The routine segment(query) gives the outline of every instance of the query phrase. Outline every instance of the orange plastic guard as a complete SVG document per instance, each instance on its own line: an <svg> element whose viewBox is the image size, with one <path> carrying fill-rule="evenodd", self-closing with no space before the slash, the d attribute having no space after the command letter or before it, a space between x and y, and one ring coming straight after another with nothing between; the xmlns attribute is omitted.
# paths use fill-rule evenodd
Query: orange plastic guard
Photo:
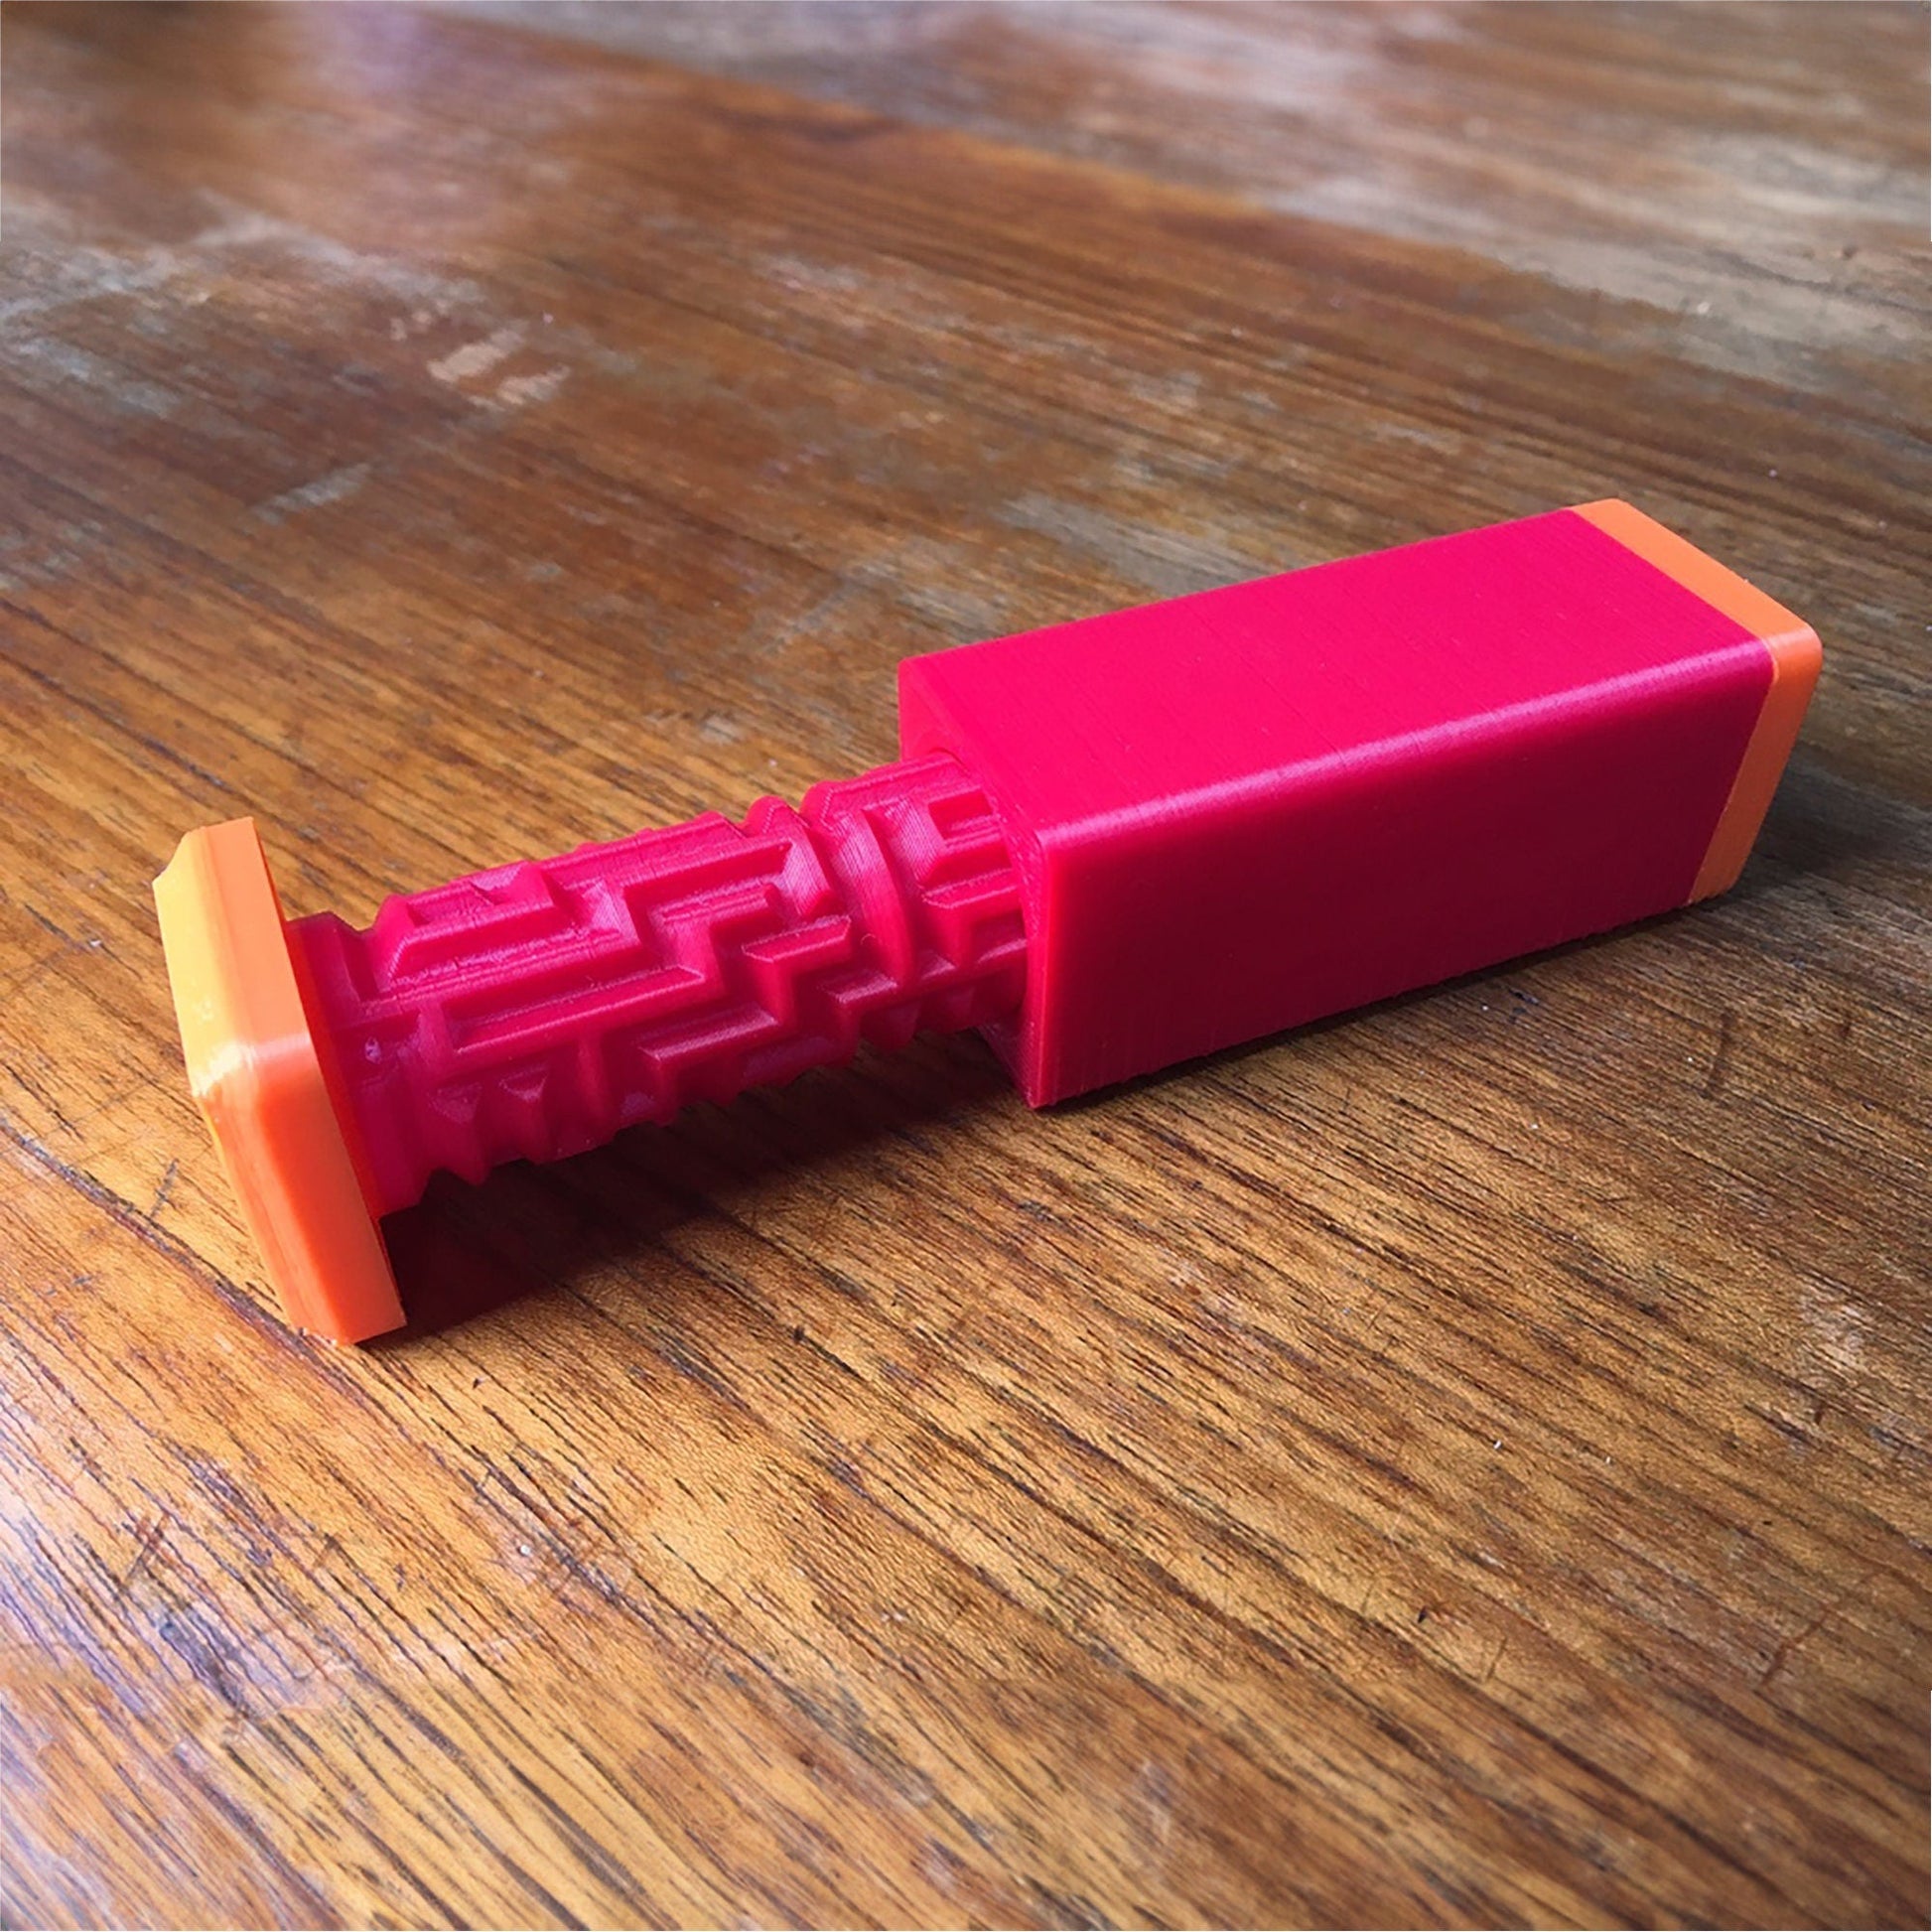
<svg viewBox="0 0 1932 1932"><path fill-rule="evenodd" d="M253 820L240 819L189 833L155 886L163 942L192 1090L210 1128L247 1224L293 1322L342 1340L359 1340L401 1325L404 1317L387 1256L333 1103L298 984L277 897Z"/></svg>
<svg viewBox="0 0 1932 1932"><path fill-rule="evenodd" d="M1823 662L1820 640L1810 626L1763 592L1627 502L1610 498L1579 507L1577 513L1758 638L1770 657L1773 676L1750 740L1691 893L1692 902L1727 891L1736 881L1751 850L1801 727Z"/></svg>

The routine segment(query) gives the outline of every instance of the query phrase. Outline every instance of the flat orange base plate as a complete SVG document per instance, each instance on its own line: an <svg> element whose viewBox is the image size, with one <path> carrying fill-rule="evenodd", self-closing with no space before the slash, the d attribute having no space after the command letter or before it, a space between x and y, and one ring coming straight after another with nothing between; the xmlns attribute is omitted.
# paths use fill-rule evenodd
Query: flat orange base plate
<svg viewBox="0 0 1932 1932"><path fill-rule="evenodd" d="M245 818L191 832L155 884L163 943L193 1092L211 1130L243 1214L291 1322L338 1341L357 1341L402 1325L405 1318L379 1229L366 1201L304 1008L277 897L254 822Z"/></svg>

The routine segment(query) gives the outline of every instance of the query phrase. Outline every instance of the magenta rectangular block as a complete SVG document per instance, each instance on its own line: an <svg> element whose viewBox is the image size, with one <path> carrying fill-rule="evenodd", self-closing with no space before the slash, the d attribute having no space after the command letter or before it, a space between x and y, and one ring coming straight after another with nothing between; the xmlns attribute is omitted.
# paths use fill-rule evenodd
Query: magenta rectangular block
<svg viewBox="0 0 1932 1932"><path fill-rule="evenodd" d="M1772 683L1772 658L1754 632L1579 512L1567 510L903 662L899 679L903 755L950 752L981 781L1002 817L1021 875L1028 935L1028 989L1020 1018L988 1029L1035 1106L1681 904L1689 898Z"/></svg>

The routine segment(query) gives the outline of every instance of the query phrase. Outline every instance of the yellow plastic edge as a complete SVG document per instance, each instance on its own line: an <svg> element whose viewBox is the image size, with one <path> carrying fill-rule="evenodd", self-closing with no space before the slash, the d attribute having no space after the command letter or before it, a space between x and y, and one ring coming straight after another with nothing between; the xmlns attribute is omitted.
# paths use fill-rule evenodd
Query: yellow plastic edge
<svg viewBox="0 0 1932 1932"><path fill-rule="evenodd" d="M154 886L164 951L192 1091L209 1127L245 1220L290 1322L341 1342L359 1341L402 1325L405 1317L379 1230L364 1197L304 1009L275 890L254 821L244 818L188 833Z"/></svg>
<svg viewBox="0 0 1932 1932"><path fill-rule="evenodd" d="M1726 891L1735 883L1754 844L1805 716L1822 664L1822 645L1812 627L1758 589L1626 501L1607 499L1576 507L1577 513L1755 635L1770 654L1773 674L1757 720L1693 886L1688 903Z"/></svg>

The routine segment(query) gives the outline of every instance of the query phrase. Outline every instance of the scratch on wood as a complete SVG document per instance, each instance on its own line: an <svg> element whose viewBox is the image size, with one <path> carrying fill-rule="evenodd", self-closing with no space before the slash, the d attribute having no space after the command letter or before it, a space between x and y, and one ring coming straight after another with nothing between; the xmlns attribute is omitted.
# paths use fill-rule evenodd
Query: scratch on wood
<svg viewBox="0 0 1932 1932"><path fill-rule="evenodd" d="M166 1534L167 1524L164 1518L157 1516L144 1533L133 1559L115 1587L110 1600L118 1602L123 1598L139 1574L146 1568Z"/></svg>
<svg viewBox="0 0 1932 1932"><path fill-rule="evenodd" d="M156 1219L166 1205L179 1171L179 1160L171 1159L167 1166L148 1213L149 1220Z"/></svg>
<svg viewBox="0 0 1932 1932"><path fill-rule="evenodd" d="M355 494L364 484L372 471L372 463L362 462L335 469L307 483L290 489L256 506L252 513L259 521L275 524L300 511L344 500Z"/></svg>
<svg viewBox="0 0 1932 1932"><path fill-rule="evenodd" d="M1722 1097L1733 1054L1736 1022L1734 1013L1726 1009L1721 1017L1718 1044L1703 1089L1706 1099L1718 1099Z"/></svg>
<svg viewBox="0 0 1932 1932"><path fill-rule="evenodd" d="M485 374L510 355L522 344L523 331L511 324L485 339L468 344L427 364L428 373L439 383L455 385Z"/></svg>
<svg viewBox="0 0 1932 1932"><path fill-rule="evenodd" d="M1759 1678L1757 1687L1760 1692L1768 1688L1774 1678L1784 1670L1797 1651L1819 1633L1830 1620L1867 1586L1876 1571L1867 1571L1857 1582L1832 1597L1802 1629L1778 1642L1766 1667Z"/></svg>

